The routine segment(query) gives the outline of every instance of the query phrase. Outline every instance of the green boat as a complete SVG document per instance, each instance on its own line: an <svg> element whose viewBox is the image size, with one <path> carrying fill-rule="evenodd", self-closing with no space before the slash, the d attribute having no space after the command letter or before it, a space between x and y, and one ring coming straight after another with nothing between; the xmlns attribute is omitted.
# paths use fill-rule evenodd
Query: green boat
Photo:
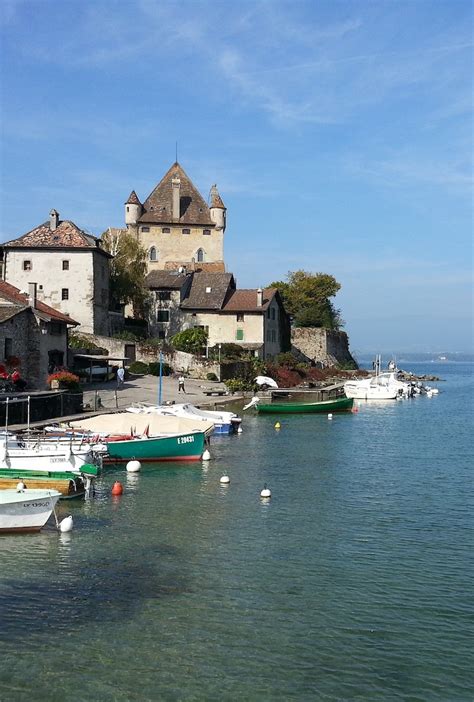
<svg viewBox="0 0 474 702"><path fill-rule="evenodd" d="M139 438L109 441L107 445L109 461L126 461L134 459L144 462L169 461L185 461L200 460L205 448L205 432L196 431L184 434L156 436L148 438Z"/></svg>
<svg viewBox="0 0 474 702"><path fill-rule="evenodd" d="M0 469L0 489L9 489L16 488L18 482L23 482L26 488L33 489L51 489L56 490L61 493L61 499L69 499L83 497L86 492L86 478L97 477L99 469L96 465L83 464L86 470L84 474L68 471L46 471L21 469L17 470L13 469Z"/></svg>
<svg viewBox="0 0 474 702"><path fill-rule="evenodd" d="M352 410L354 399L344 397L331 400L316 402L295 402L291 401L285 402L275 402L264 404L257 402L253 405L259 413L275 414L290 413L296 414L303 413L330 413L342 411L348 411Z"/></svg>

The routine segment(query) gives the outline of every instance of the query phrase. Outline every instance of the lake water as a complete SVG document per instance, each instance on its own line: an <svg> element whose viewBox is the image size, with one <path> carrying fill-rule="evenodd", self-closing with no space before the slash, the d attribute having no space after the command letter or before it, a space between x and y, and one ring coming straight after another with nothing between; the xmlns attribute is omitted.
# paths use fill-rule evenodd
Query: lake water
<svg viewBox="0 0 474 702"><path fill-rule="evenodd" d="M413 371L435 373L444 378L439 395L400 402L362 403L358 413L327 416L245 416L242 436L214 438L209 465L144 467L139 475L127 475L123 468L108 472L98 482L96 499L83 503L61 503L61 514L73 513L76 529L70 534L58 535L51 527L36 535L0 537L0 700L16 700L319 700L396 700L453 702L473 699L472 492L473 364L449 363L410 366ZM109 492L116 478L124 483L124 496L113 499ZM272 490L272 501L264 503L258 496L265 481ZM224 473L231 477L228 487L218 483ZM273 428L277 418L283 423L280 432Z"/></svg>

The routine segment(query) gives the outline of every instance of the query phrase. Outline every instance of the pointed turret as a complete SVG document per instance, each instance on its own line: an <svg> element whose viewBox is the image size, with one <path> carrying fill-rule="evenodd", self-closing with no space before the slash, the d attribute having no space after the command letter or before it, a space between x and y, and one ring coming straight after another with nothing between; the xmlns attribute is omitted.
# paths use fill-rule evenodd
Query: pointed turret
<svg viewBox="0 0 474 702"><path fill-rule="evenodd" d="M135 191L133 189L130 195L125 204L125 223L128 225L136 225L138 220L142 213L143 208L141 203Z"/></svg>
<svg viewBox="0 0 474 702"><path fill-rule="evenodd" d="M226 223L226 208L219 193L216 185L215 184L211 187L210 194L210 213L212 221L216 224L216 229L221 229L225 231Z"/></svg>

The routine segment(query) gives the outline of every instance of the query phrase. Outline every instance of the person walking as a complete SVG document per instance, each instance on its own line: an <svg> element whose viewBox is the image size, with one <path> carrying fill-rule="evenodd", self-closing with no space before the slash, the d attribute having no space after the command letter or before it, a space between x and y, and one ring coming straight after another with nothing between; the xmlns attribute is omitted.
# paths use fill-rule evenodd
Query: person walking
<svg viewBox="0 0 474 702"><path fill-rule="evenodd" d="M184 382L185 382L185 379L183 375L181 374L178 379L178 392L182 392L181 391L185 394L186 394Z"/></svg>
<svg viewBox="0 0 474 702"><path fill-rule="evenodd" d="M122 388L124 384L124 380L125 372L123 367L119 367L117 371L117 389L121 389Z"/></svg>

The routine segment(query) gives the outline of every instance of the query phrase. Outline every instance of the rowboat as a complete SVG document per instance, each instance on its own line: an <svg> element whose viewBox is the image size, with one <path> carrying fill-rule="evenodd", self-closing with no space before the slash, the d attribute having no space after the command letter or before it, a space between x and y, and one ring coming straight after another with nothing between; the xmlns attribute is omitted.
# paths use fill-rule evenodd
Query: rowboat
<svg viewBox="0 0 474 702"><path fill-rule="evenodd" d="M0 491L0 533L7 532L22 532L39 531L46 523L53 511L56 503L60 496L59 492L55 490L31 489L20 491L10 489Z"/></svg>
<svg viewBox="0 0 474 702"><path fill-rule="evenodd" d="M353 398L342 397L332 400L328 400L317 402L295 402L291 401L285 402L274 402L266 404L261 403L258 398L254 398L255 402L250 403L247 407L254 406L258 413L272 414L293 413L291 414L310 413L330 413L342 411L351 411L353 404Z"/></svg>
<svg viewBox="0 0 474 702"><path fill-rule="evenodd" d="M196 431L187 434L183 434L138 438L108 442L108 454L109 460L127 461L131 459L135 459L146 462L165 461L183 461L200 460L205 448L205 432Z"/></svg>
<svg viewBox="0 0 474 702"><path fill-rule="evenodd" d="M58 491L61 495L61 499L70 499L84 497L89 486L91 475L78 474L68 471L61 472L57 471L18 470L4 469L0 469L0 490L12 489L16 487L19 482L24 483L26 489L46 489ZM90 468L85 468L90 471L93 470L98 471L97 465Z"/></svg>

